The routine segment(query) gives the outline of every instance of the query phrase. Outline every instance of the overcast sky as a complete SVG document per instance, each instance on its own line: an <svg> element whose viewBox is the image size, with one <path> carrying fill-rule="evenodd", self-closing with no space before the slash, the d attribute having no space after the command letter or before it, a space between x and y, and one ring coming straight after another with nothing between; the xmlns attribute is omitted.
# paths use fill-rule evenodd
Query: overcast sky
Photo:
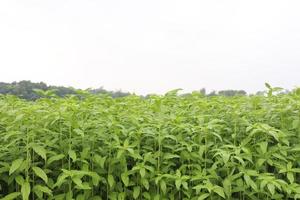
<svg viewBox="0 0 300 200"><path fill-rule="evenodd" d="M54 85L74 86L80 88L98 87L102 86L107 89L112 90L120 89L140 94L151 93L163 93L174 88L182 88L188 91L200 89L204 87L209 90L232 89L244 89L250 92L264 89L264 82L290 89L300 85L300 0L225 0L95 0L0 0L0 82L9 82L22 80L41 81Z"/></svg>

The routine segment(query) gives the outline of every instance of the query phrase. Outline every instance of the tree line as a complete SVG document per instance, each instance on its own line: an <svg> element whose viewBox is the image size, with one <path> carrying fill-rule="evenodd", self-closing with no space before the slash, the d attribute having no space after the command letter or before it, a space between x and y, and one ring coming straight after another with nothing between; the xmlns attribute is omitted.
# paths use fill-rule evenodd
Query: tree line
<svg viewBox="0 0 300 200"><path fill-rule="evenodd" d="M44 82L34 83L30 81L24 80L25 81L14 82L10 83L0 82L0 94L5 94L14 95L24 99L31 100L35 100L42 97L41 93L37 92L38 90L45 91L53 91L54 94L60 97L64 97L68 95L74 95L78 94L78 89L76 89L71 87L57 86L49 86L45 83ZM115 98L117 97L121 97L129 95L131 93L119 91L110 91L106 90L101 87L100 88L87 90L91 93L96 94L106 94L111 96Z"/></svg>
<svg viewBox="0 0 300 200"><path fill-rule="evenodd" d="M31 100L35 100L41 98L42 94L36 91L38 90L47 91L53 91L56 96L63 97L67 95L74 95L78 94L78 89L70 87L58 86L54 86L48 85L43 82L36 83L26 80L22 80L24 81L14 82L10 83L0 82L0 94L8 94L17 96L24 99ZM246 91L242 90L229 90L213 91L209 93L206 92L205 88L198 91L206 96L232 96L243 95L241 96L247 95ZM117 91L110 91L106 90L102 87L95 89L89 89L88 91L93 94L104 94L114 97L112 98L123 97L131 94L129 92Z"/></svg>

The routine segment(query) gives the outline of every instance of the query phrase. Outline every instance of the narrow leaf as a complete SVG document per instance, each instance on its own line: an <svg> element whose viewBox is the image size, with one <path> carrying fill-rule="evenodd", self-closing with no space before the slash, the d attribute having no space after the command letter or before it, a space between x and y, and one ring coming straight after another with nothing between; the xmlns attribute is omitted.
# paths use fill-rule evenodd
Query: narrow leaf
<svg viewBox="0 0 300 200"><path fill-rule="evenodd" d="M21 193L19 192L16 192L9 194L2 198L0 200L13 200L17 198L17 197L21 195Z"/></svg>
<svg viewBox="0 0 300 200"><path fill-rule="evenodd" d="M19 159L18 159L12 162L12 164L9 171L9 175L10 175L16 171L21 165L23 163L23 159L21 158Z"/></svg>
<svg viewBox="0 0 300 200"><path fill-rule="evenodd" d="M26 183L25 181L21 187L21 192L23 200L28 200L29 198L30 192L31 190L30 185L28 181L26 181Z"/></svg>
<svg viewBox="0 0 300 200"><path fill-rule="evenodd" d="M40 156L45 160L47 159L46 154L46 150L42 147L37 145L33 145L32 148L34 151L36 153Z"/></svg>
<svg viewBox="0 0 300 200"><path fill-rule="evenodd" d="M47 175L41 168L37 167L32 167L32 169L37 176L44 180L45 184L46 183L48 182L48 178Z"/></svg>

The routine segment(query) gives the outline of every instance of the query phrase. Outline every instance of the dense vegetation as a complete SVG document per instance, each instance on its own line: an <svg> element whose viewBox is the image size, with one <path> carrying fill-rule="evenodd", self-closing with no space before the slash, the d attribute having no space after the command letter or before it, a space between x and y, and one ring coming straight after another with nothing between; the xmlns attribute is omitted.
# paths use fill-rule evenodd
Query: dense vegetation
<svg viewBox="0 0 300 200"><path fill-rule="evenodd" d="M155 199L190 199L194 200L209 199L300 199L300 91L295 91L288 94L273 95L272 87L267 96L241 96L229 97L219 96L207 97L200 93L181 96L176 95L176 91L170 92L163 96L152 96L145 98L131 95L121 98L113 98L109 96L98 96L86 93L82 99L75 96L63 98L42 98L35 101L25 101L12 96L0 96L0 198L7 200L12 199L74 199L78 200L93 199Z"/></svg>

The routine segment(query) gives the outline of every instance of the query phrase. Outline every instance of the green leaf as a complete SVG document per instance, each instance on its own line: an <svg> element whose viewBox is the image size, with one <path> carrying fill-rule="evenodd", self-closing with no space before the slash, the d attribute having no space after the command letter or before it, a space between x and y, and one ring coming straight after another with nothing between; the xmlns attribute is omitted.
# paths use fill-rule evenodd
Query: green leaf
<svg viewBox="0 0 300 200"><path fill-rule="evenodd" d="M271 194L274 195L275 193L275 186L274 185L269 183L268 185L267 183L267 187Z"/></svg>
<svg viewBox="0 0 300 200"><path fill-rule="evenodd" d="M47 160L47 164L49 165L54 162L62 159L65 157L63 154L59 154L51 157Z"/></svg>
<svg viewBox="0 0 300 200"><path fill-rule="evenodd" d="M271 85L270 84L266 82L265 85L268 89L271 89Z"/></svg>
<svg viewBox="0 0 300 200"><path fill-rule="evenodd" d="M175 154L167 153L165 153L163 157L165 160L176 158L180 158L180 156Z"/></svg>
<svg viewBox="0 0 300 200"><path fill-rule="evenodd" d="M34 186L33 190L35 190L39 191L43 193L45 193L51 196L52 194L52 192L47 186L37 185L35 186Z"/></svg>
<svg viewBox="0 0 300 200"><path fill-rule="evenodd" d="M76 199L77 200L85 200L85 199L84 195L81 194L77 196Z"/></svg>
<svg viewBox="0 0 300 200"><path fill-rule="evenodd" d="M136 199L139 197L140 193L140 188L141 187L137 186L135 188L134 186L133 194L133 198Z"/></svg>
<svg viewBox="0 0 300 200"><path fill-rule="evenodd" d="M99 182L101 178L96 172L91 172L88 174L91 178L92 176L92 181L94 186L98 186Z"/></svg>
<svg viewBox="0 0 300 200"><path fill-rule="evenodd" d="M183 181L182 184L183 188L187 190L188 190L188 183L185 181Z"/></svg>
<svg viewBox="0 0 300 200"><path fill-rule="evenodd" d="M164 195L165 193L166 195L166 191L167 189L166 184L164 180L161 180L160 183L160 187Z"/></svg>
<svg viewBox="0 0 300 200"><path fill-rule="evenodd" d="M81 185L79 181L77 184L76 183L76 182L74 179L73 181L76 185L75 187L75 189L84 190L91 190L91 187L90 187L88 182L82 182Z"/></svg>
<svg viewBox="0 0 300 200"><path fill-rule="evenodd" d="M121 178L123 182L126 187L129 185L129 177L127 172L125 172L121 174Z"/></svg>
<svg viewBox="0 0 300 200"><path fill-rule="evenodd" d="M104 168L105 160L106 162L106 157L102 157L96 154L95 156L94 154L94 159L95 163L96 163L102 168Z"/></svg>
<svg viewBox="0 0 300 200"><path fill-rule="evenodd" d="M18 159L13 161L9 171L9 175L13 174L16 170L20 168L20 167L23 162L23 158Z"/></svg>
<svg viewBox="0 0 300 200"><path fill-rule="evenodd" d="M48 178L47 175L41 168L37 167L32 167L32 169L36 175L42 179L46 184L48 182Z"/></svg>
<svg viewBox="0 0 300 200"><path fill-rule="evenodd" d="M164 95L166 96L176 96L179 91L184 90L180 88L179 88L177 89L176 89L169 91Z"/></svg>
<svg viewBox="0 0 300 200"><path fill-rule="evenodd" d="M73 192L72 191L68 191L70 192L66 193L66 197L65 200L73 200Z"/></svg>
<svg viewBox="0 0 300 200"><path fill-rule="evenodd" d="M298 119L297 119L293 121L292 125L293 129L297 129L300 125L300 120Z"/></svg>
<svg viewBox="0 0 300 200"><path fill-rule="evenodd" d="M23 183L21 187L21 192L23 200L28 200L29 198L30 192L31 190L30 185L31 184L27 181Z"/></svg>
<svg viewBox="0 0 300 200"><path fill-rule="evenodd" d="M226 178L223 182L224 191L227 196L227 197L231 197L231 182L229 178Z"/></svg>
<svg viewBox="0 0 300 200"><path fill-rule="evenodd" d="M300 193L296 194L295 193L294 199L300 199Z"/></svg>
<svg viewBox="0 0 300 200"><path fill-rule="evenodd" d="M254 170L246 170L246 174L250 176L258 176L258 172Z"/></svg>
<svg viewBox="0 0 300 200"><path fill-rule="evenodd" d="M144 199L150 200L151 199L151 195L147 192L143 192L143 198L144 196L143 200Z"/></svg>
<svg viewBox="0 0 300 200"><path fill-rule="evenodd" d="M149 183L147 179L143 178L141 180L143 186L148 190L149 190Z"/></svg>
<svg viewBox="0 0 300 200"><path fill-rule="evenodd" d="M288 172L287 175L287 177L291 184L294 183L294 176L292 172Z"/></svg>
<svg viewBox="0 0 300 200"><path fill-rule="evenodd" d="M57 178L57 181L54 185L54 187L60 187L65 181L66 183L66 178L70 176L66 174L62 174L58 176L60 177Z"/></svg>
<svg viewBox="0 0 300 200"><path fill-rule="evenodd" d="M32 146L32 148L34 151L36 153L40 156L45 160L47 159L46 152L46 150L42 147L35 144L35 145Z"/></svg>
<svg viewBox="0 0 300 200"><path fill-rule="evenodd" d="M76 153L74 150L69 150L68 154L70 158L71 158L73 162L75 162L77 158Z"/></svg>
<svg viewBox="0 0 300 200"><path fill-rule="evenodd" d="M140 174L142 178L145 177L146 172L145 168L141 168L140 170Z"/></svg>
<svg viewBox="0 0 300 200"><path fill-rule="evenodd" d="M73 131L77 134L82 137L84 137L84 135L85 135L83 130L77 128L76 127Z"/></svg>
<svg viewBox="0 0 300 200"><path fill-rule="evenodd" d="M19 175L15 177L16 182L20 185L22 185L25 181L22 175Z"/></svg>
<svg viewBox="0 0 300 200"><path fill-rule="evenodd" d="M24 114L19 114L18 116L17 114L15 121L20 121L22 118L23 120Z"/></svg>
<svg viewBox="0 0 300 200"><path fill-rule="evenodd" d="M65 194L54 195L53 198L50 199L59 200L65 200L66 198L66 194L64 193Z"/></svg>
<svg viewBox="0 0 300 200"><path fill-rule="evenodd" d="M205 193L205 194L200 195L197 200L203 200L210 196L210 194L209 193Z"/></svg>
<svg viewBox="0 0 300 200"><path fill-rule="evenodd" d="M261 167L266 160L267 159L259 158L256 163L258 167Z"/></svg>
<svg viewBox="0 0 300 200"><path fill-rule="evenodd" d="M161 199L159 194L156 194L153 199L154 200L160 200Z"/></svg>
<svg viewBox="0 0 300 200"><path fill-rule="evenodd" d="M108 178L108 182L111 189L113 187L115 183L113 175L109 174L107 178Z"/></svg>
<svg viewBox="0 0 300 200"><path fill-rule="evenodd" d="M21 193L19 192L16 192L9 194L2 198L0 200L13 200L17 198L17 197L21 195Z"/></svg>
<svg viewBox="0 0 300 200"><path fill-rule="evenodd" d="M120 149L119 151L118 149L117 155L117 159L119 159L123 156L124 152L124 150Z"/></svg>
<svg viewBox="0 0 300 200"><path fill-rule="evenodd" d="M287 165L287 169L289 172L292 168L292 163L290 161Z"/></svg>
<svg viewBox="0 0 300 200"><path fill-rule="evenodd" d="M81 189L85 187L83 186L81 178L77 176L74 177L72 177L72 181L80 188L81 188Z"/></svg>
<svg viewBox="0 0 300 200"><path fill-rule="evenodd" d="M219 186L215 186L213 190L216 194L217 192L217 194L225 199L225 196L223 188Z"/></svg>
<svg viewBox="0 0 300 200"><path fill-rule="evenodd" d="M252 188L256 191L257 191L257 186L254 182L248 175L244 175L244 177L246 184Z"/></svg>
<svg viewBox="0 0 300 200"><path fill-rule="evenodd" d="M268 142L261 142L259 145L262 153L265 154L267 151L268 146Z"/></svg>
<svg viewBox="0 0 300 200"><path fill-rule="evenodd" d="M126 195L125 192L122 192L118 194L118 200L125 200Z"/></svg>
<svg viewBox="0 0 300 200"><path fill-rule="evenodd" d="M181 182L181 180L180 179L176 179L175 182L175 183L177 190L180 190Z"/></svg>

